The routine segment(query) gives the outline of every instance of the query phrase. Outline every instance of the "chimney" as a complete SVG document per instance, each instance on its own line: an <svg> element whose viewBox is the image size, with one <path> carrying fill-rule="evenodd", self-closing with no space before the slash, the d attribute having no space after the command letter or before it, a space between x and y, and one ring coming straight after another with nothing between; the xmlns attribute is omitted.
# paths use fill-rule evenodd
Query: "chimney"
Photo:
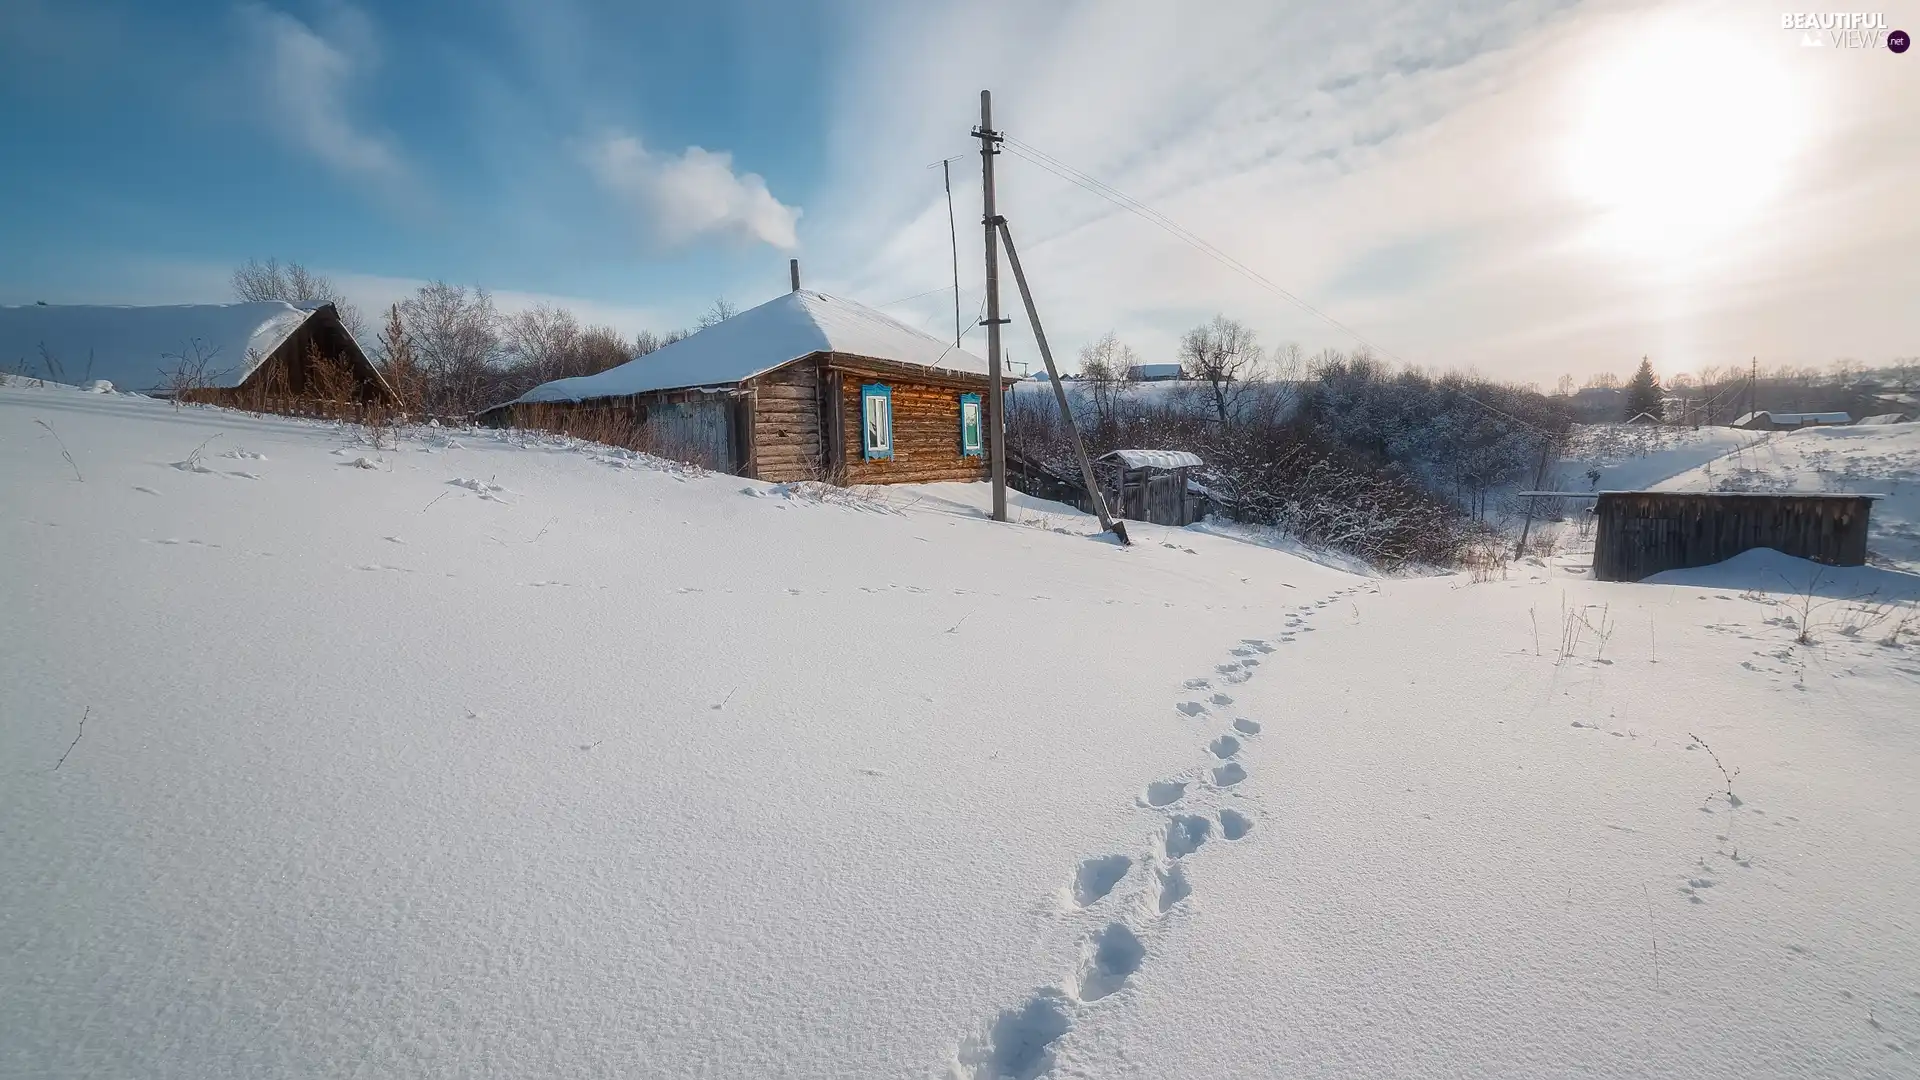
<svg viewBox="0 0 1920 1080"><path fill-rule="evenodd" d="M801 285L799 263L798 258L790 259L790 269L791 289L794 293L800 291Z"/></svg>

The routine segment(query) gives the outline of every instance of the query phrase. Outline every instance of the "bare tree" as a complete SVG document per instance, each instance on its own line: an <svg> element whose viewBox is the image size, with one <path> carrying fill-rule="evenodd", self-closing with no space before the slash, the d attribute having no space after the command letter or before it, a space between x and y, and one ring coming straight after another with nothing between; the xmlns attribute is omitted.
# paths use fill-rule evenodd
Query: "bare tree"
<svg viewBox="0 0 1920 1080"><path fill-rule="evenodd" d="M530 376L535 384L562 377L577 346L581 331L578 321L570 311L546 304L540 304L504 319L502 327L502 346L507 359Z"/></svg>
<svg viewBox="0 0 1920 1080"><path fill-rule="evenodd" d="M1103 337L1083 347L1080 353L1080 374L1082 383L1087 387L1095 412L1096 423L1103 429L1110 428L1115 419L1116 401L1125 385L1132 380L1131 371L1140 364L1138 354L1129 346L1120 341L1114 332L1109 331Z"/></svg>
<svg viewBox="0 0 1920 1080"><path fill-rule="evenodd" d="M328 277L311 271L301 263L292 262L282 265L273 257L263 262L250 259L234 271L231 282L236 298L243 302L266 301L283 301L302 306L330 303L334 305L348 331L357 338L363 337L365 328L359 312Z"/></svg>
<svg viewBox="0 0 1920 1080"><path fill-rule="evenodd" d="M1210 321L1187 332L1181 340L1179 353L1183 369L1188 376L1206 382L1213 407L1221 423L1226 423L1233 408L1258 380L1262 350L1250 328L1221 314Z"/></svg>
<svg viewBox="0 0 1920 1080"><path fill-rule="evenodd" d="M425 377L426 391L423 403L428 412L437 415L467 414L497 403L502 373L495 362L499 347L499 318L488 291L435 281L421 287L397 307L407 326L413 351Z"/></svg>
<svg viewBox="0 0 1920 1080"><path fill-rule="evenodd" d="M696 330L702 330L732 317L739 312L737 307L721 296L715 300L713 304L699 319L696 326Z"/></svg>

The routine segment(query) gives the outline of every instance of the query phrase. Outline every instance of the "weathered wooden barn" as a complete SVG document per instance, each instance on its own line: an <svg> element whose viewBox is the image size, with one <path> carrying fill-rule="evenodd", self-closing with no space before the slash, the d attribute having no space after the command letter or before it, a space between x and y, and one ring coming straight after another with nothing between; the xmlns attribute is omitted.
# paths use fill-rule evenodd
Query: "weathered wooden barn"
<svg viewBox="0 0 1920 1080"><path fill-rule="evenodd" d="M752 478L783 482L816 479L845 484L980 480L987 475L985 401L988 381L986 361L852 301L796 287L793 291L599 375L551 381L478 415L481 423L564 432L625 445Z"/></svg>
<svg viewBox="0 0 1920 1080"><path fill-rule="evenodd" d="M307 412L316 402L345 405L395 402L395 396L346 328L332 303L305 307L279 301L224 304L145 306L43 304L0 307L0 367L9 373L74 384L105 380L121 391L270 411Z"/></svg>
<svg viewBox="0 0 1920 1080"><path fill-rule="evenodd" d="M1830 565L1859 566L1866 561L1868 525L1874 495L1853 494L1635 491L1600 493L1597 497L1593 574L1600 581L1638 581L1662 571L1715 564L1748 550L1766 548Z"/></svg>

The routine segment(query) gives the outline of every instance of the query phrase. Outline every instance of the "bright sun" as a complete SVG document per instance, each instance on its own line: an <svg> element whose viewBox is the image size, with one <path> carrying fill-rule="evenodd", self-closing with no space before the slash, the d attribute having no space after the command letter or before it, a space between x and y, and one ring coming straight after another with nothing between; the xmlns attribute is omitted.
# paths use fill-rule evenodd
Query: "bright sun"
<svg viewBox="0 0 1920 1080"><path fill-rule="evenodd" d="M1669 268L1702 255L1739 232L1759 223L1786 186L1793 159L1805 136L1806 103L1779 51L1671 21L1654 24L1603 54L1580 89L1565 162L1573 192L1601 213L1593 239L1606 247Z"/></svg>

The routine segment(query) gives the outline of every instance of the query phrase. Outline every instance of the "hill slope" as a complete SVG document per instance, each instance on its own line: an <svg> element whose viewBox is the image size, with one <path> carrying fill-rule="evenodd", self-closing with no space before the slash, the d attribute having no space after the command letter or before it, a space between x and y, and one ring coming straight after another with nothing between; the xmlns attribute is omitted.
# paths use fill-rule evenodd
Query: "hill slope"
<svg viewBox="0 0 1920 1080"><path fill-rule="evenodd" d="M687 1076L1540 1075L1903 1075L1920 1049L1920 944L1907 913L1920 888L1916 650L1853 606L1719 587L1602 585L1556 576L1488 582L1362 579L1224 536L1141 525L1131 550L1092 537L1085 516L1025 502L1022 526L982 521L979 485L818 494L685 471L617 452L488 432L413 431L384 451L339 428L52 389L0 388L0 560L1 851L0 1074L237 1077L316 1075Z"/></svg>

